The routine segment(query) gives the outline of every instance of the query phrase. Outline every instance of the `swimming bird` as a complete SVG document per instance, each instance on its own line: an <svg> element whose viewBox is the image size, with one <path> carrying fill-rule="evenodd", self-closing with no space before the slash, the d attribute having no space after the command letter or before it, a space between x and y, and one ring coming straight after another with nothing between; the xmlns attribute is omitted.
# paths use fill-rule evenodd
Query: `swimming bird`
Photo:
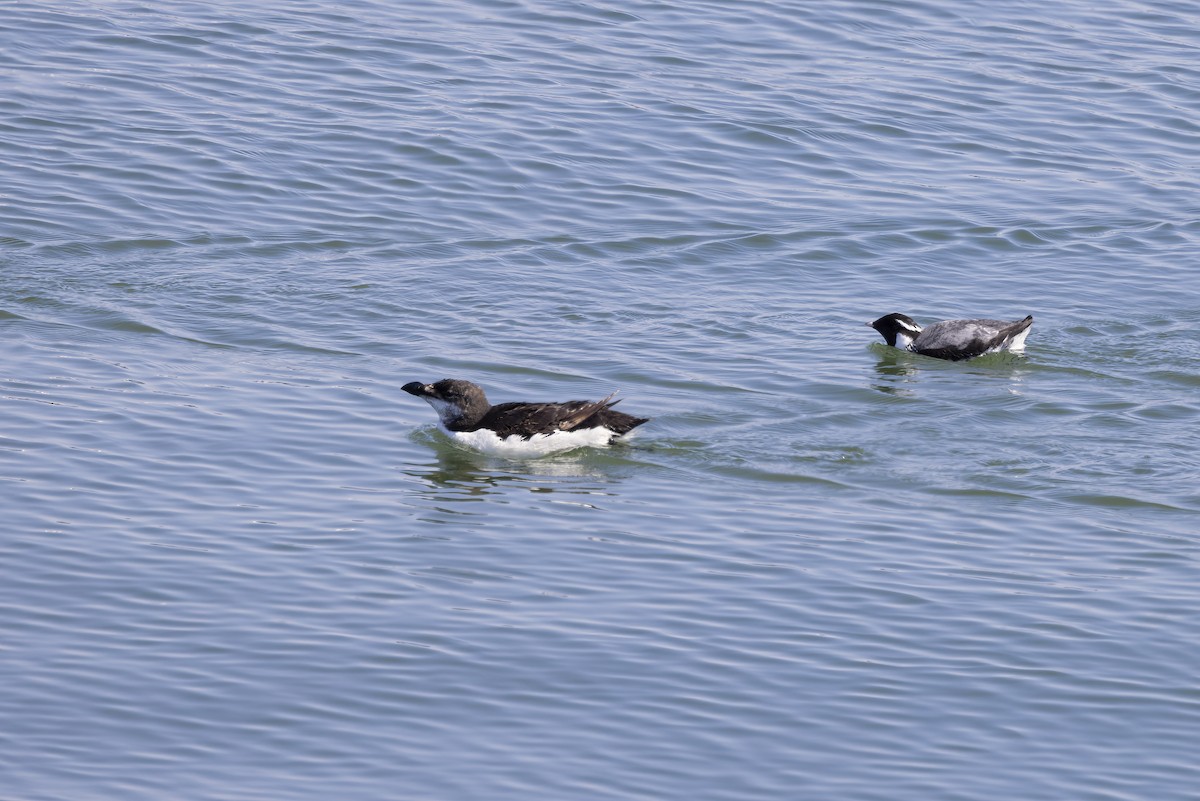
<svg viewBox="0 0 1200 801"><path fill-rule="evenodd" d="M983 354L1006 350L1022 353L1033 319L1031 315L1019 321L1010 322L988 319L960 319L939 321L923 328L905 314L893 313L867 323L881 334L889 345L927 356L954 361L969 359Z"/></svg>
<svg viewBox="0 0 1200 801"><path fill-rule="evenodd" d="M503 455L534 456L585 446L604 446L649 420L612 409L614 392L600 401L532 402L513 402L491 405L481 387L469 381L448 378L428 384L413 381L402 386L403 391L426 400L438 414L440 427L456 441L473 448Z"/></svg>

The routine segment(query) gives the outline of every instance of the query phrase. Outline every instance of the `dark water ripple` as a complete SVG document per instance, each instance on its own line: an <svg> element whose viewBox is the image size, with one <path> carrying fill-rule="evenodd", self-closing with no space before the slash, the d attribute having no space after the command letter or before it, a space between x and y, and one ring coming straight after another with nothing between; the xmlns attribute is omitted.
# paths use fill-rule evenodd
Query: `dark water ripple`
<svg viewBox="0 0 1200 801"><path fill-rule="evenodd" d="M1199 236L1197 14L1188 4L872 3L446 2L96 4L8 2L0 16L0 324L0 499L7 523L0 548L0 799L481 799L1191 799L1198 783L1192 744L1200 724L1195 584L1200 364L1192 260ZM621 395L654 420L629 447L514 463L455 450L399 385L449 374L478 379L496 400ZM951 365L893 351L861 324L896 309L925 321L958 315L1036 316L1029 353Z"/></svg>

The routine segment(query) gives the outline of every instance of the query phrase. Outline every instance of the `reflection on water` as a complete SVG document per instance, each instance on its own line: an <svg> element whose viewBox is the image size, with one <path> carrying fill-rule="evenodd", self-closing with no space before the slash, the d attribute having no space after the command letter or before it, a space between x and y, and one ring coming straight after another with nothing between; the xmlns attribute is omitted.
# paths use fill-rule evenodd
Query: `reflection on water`
<svg viewBox="0 0 1200 801"><path fill-rule="evenodd" d="M425 429L414 434L412 439L430 448L435 458L432 463L417 465L410 464L403 472L407 475L421 480L429 488L428 497L435 501L479 500L510 487L522 487L536 493L566 492L574 494L607 495L612 494L604 485L616 479L623 478L621 466L591 448L533 459L507 459L480 453L459 447L435 430Z"/></svg>
<svg viewBox="0 0 1200 801"><path fill-rule="evenodd" d="M920 355L875 342L868 347L879 357L874 367L877 379L872 388L887 394L911 397L913 390L905 385L912 384L923 370L964 370L969 373L992 378L1001 377L1011 383L1010 392L1019 392L1019 385L1032 368L1026 356L1010 352L1002 352L986 354L964 362L953 362Z"/></svg>
<svg viewBox="0 0 1200 801"><path fill-rule="evenodd" d="M878 378L872 387L887 394L908 396L913 394L912 390L903 385L911 382L919 371L915 360L923 357L881 343L874 343L868 347L879 357L874 367Z"/></svg>

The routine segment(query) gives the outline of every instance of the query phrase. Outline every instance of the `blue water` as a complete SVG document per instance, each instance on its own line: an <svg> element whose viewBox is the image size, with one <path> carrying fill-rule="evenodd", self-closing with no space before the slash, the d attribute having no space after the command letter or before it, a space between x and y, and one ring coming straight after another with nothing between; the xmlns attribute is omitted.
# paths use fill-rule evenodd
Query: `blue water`
<svg viewBox="0 0 1200 801"><path fill-rule="evenodd" d="M1200 457L1200 284L1194 263L1200 240L1200 12L1188 3L638 1L137 3L0 2L0 554L0 797L3 801L522 800L1178 801L1200 798ZM619 388L624 410L653 418L629 444L522 462L463 452L436 429L433 412L399 386L451 376L479 382L494 401L599 398ZM926 323L955 316L1036 317L1027 352L952 364L894 351L862 323L894 310Z"/></svg>

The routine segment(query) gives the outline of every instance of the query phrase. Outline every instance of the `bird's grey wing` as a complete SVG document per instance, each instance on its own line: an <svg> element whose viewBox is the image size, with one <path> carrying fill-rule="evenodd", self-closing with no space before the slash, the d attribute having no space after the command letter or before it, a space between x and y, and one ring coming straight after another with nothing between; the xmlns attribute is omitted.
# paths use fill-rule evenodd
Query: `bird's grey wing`
<svg viewBox="0 0 1200 801"><path fill-rule="evenodd" d="M515 434L520 434L527 437L533 434L548 434L558 431L568 431L577 427L598 412L612 405L612 394L601 401L570 401L559 403L536 403L516 402L494 405L480 422L479 427L491 429L502 438Z"/></svg>
<svg viewBox="0 0 1200 801"><path fill-rule="evenodd" d="M995 339L1002 329L1011 324L1003 321L993 320L947 320L934 323L923 329L914 342L914 346L923 350L930 349L970 349L973 344L982 341L986 342Z"/></svg>
<svg viewBox="0 0 1200 801"><path fill-rule="evenodd" d="M986 352L994 345L1002 327L1007 326L1006 322L993 320L947 320L932 324L924 329L915 339L911 349L922 354L955 361L972 358Z"/></svg>

